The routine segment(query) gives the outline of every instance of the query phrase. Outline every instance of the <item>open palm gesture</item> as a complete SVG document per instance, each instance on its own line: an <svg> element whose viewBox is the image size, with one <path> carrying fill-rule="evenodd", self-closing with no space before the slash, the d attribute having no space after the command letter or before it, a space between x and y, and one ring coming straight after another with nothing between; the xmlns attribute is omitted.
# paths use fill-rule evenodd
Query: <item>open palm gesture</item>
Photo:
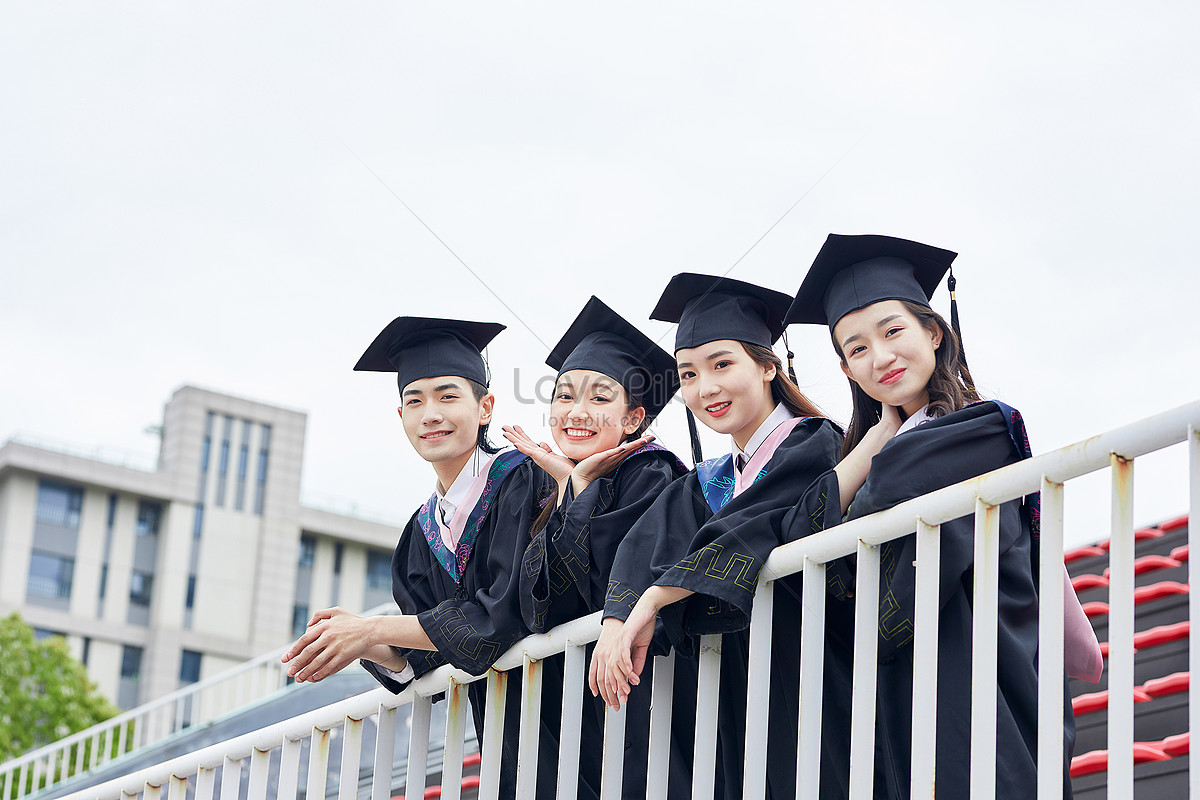
<svg viewBox="0 0 1200 800"><path fill-rule="evenodd" d="M564 482L571 474L576 465L571 460L560 454L554 452L548 443L537 443L519 426L502 426L502 434L517 450L531 458L535 464L549 474L558 482Z"/></svg>

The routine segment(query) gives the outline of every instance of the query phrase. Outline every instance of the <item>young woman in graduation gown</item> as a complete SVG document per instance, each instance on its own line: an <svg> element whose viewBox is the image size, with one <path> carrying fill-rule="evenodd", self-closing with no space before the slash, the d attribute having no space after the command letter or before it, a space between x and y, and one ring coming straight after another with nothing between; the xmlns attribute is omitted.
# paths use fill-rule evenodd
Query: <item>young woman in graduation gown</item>
<svg viewBox="0 0 1200 800"><path fill-rule="evenodd" d="M535 442L519 427L503 429L505 437L558 481L558 498L536 518L530 545L525 554L520 581L523 618L530 629L538 633L602 609L615 551L629 529L665 487L687 471L677 457L644 432L678 389L674 358L597 298L592 297L546 360L558 372L548 421L559 454ZM649 691L633 697L625 720L624 776L621 796L630 800L645 799L649 727ZM599 791L603 741L604 705L590 695L585 698L581 732L580 777ZM690 762L692 728L687 727L686 712L695 708L695 674L689 684L681 675L676 688L677 729L687 734L677 738L671 762L678 772L669 783L671 797L690 797L690 784L682 767ZM559 697L546 696L542 706L543 717L556 728L561 709Z"/></svg>
<svg viewBox="0 0 1200 800"><path fill-rule="evenodd" d="M555 493L554 479L517 450L498 451L487 443L486 431L495 398L487 392L487 373L480 350L504 327L496 324L402 317L386 326L356 365L355 370L395 371L401 395L400 415L407 437L420 456L431 463L438 478L434 494L418 509L404 529L392 558L393 593L402 615L364 618L333 608L315 613L308 630L284 657L297 681L323 679L356 659L389 690L398 693L412 680L446 664L480 676L513 644L530 633L521 616L519 576L532 522ZM509 681L502 747L500 797L514 796L521 683L519 674ZM468 686L476 732L482 744L487 681L479 679ZM538 765L538 798L554 797L554 760ZM556 731L542 725L540 751L557 753Z"/></svg>
<svg viewBox="0 0 1200 800"><path fill-rule="evenodd" d="M749 616L759 571L779 540L776 532L738 524L773 509L791 507L811 481L835 464L843 435L782 373L782 364L771 348L783 331L782 318L791 297L741 281L684 273L673 278L651 317L677 323L675 354L683 397L690 411L713 430L730 436L730 453L705 462L664 491L621 543L611 575L604 614L604 629L591 664L593 684L611 705L622 702L641 680L658 617L663 632L678 651L694 651L697 635L723 633L718 741L718 795L730 798L742 797L745 737ZM768 748L768 796L795 797L796 740L799 628L777 623L774 628ZM796 620L800 613L798 584L782 582L775 590L776 620ZM695 764L695 769L714 769L711 764Z"/></svg>
<svg viewBox="0 0 1200 800"><path fill-rule="evenodd" d="M929 299L956 254L894 237L829 235L788 314L788 321L829 325L835 349L853 390L853 412L840 465L816 481L784 523L788 539L851 520L1024 459L1031 454L1020 412L1001 403L979 399L956 332L929 307ZM997 797L1032 797L1037 791L1038 506L1035 495L1000 505L1000 539L997 704ZM940 599L936 755L936 788L938 797L969 798L974 520L969 516L941 524ZM906 798L910 791L915 570L915 536L910 535L881 547L878 692L875 797ZM1067 671L1097 681L1102 664L1095 636L1067 584ZM830 567L830 586L835 596L852 605L853 573L849 558ZM1065 763L1061 767L1066 775L1075 738L1069 693L1064 710ZM1071 797L1070 776L1066 776L1063 796Z"/></svg>

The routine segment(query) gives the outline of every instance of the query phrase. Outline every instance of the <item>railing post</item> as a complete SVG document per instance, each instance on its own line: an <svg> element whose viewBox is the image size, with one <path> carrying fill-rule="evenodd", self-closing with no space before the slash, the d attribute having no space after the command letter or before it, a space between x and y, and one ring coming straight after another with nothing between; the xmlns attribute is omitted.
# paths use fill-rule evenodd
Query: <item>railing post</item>
<svg viewBox="0 0 1200 800"><path fill-rule="evenodd" d="M912 709L921 711L913 714L912 729L911 797L933 799L935 795L939 617L940 613L940 527L918 519L916 537L916 570L913 666Z"/></svg>
<svg viewBox="0 0 1200 800"><path fill-rule="evenodd" d="M1134 574L1135 544L1133 534L1133 462L1112 453L1112 525L1110 551L1109 611L1108 754L1108 790L1112 797L1133 797L1133 698Z"/></svg>
<svg viewBox="0 0 1200 800"><path fill-rule="evenodd" d="M1064 744L1062 736L1050 735L1062 723L1064 710L1064 607L1065 583L1063 559L1064 486L1043 477L1041 493L1039 604L1039 676L1038 706L1039 732L1047 732L1038 738L1038 800L1058 800L1064 793Z"/></svg>
<svg viewBox="0 0 1200 800"><path fill-rule="evenodd" d="M197 773L196 786L194 800L212 800L215 786L216 769L208 767L200 767ZM281 796L280 800L285 800Z"/></svg>
<svg viewBox="0 0 1200 800"><path fill-rule="evenodd" d="M610 707L605 707L604 722L602 765L600 800L620 800L622 793L624 750L628 703L615 710ZM635 692L638 687L632 687Z"/></svg>
<svg viewBox="0 0 1200 800"><path fill-rule="evenodd" d="M361 759L363 720L346 717L342 732L342 753L340 769L339 787L338 800L357 800L359 774ZM251 797L247 800L263 800Z"/></svg>
<svg viewBox="0 0 1200 800"><path fill-rule="evenodd" d="M850 778L850 800L867 800L872 797L873 790L876 711L879 591L879 548L860 541L857 548L857 571L855 583L855 636L852 685L852 708Z"/></svg>
<svg viewBox="0 0 1200 800"><path fill-rule="evenodd" d="M396 707L389 708L380 705L376 721L376 742L373 769L371 800L388 800L391 796L392 772L395 753L395 736L398 712ZM280 773L282 782L283 766L281 760Z"/></svg>
<svg viewBox="0 0 1200 800"><path fill-rule="evenodd" d="M329 731L314 727L310 742L309 762L306 789L306 798L323 799L326 795L326 790L330 737ZM223 795L221 800L227 800Z"/></svg>
<svg viewBox="0 0 1200 800"><path fill-rule="evenodd" d="M648 764L646 798L667 798L670 769L672 725L676 652L672 648L667 655L654 657L653 668L651 709L649 733Z"/></svg>
<svg viewBox="0 0 1200 800"><path fill-rule="evenodd" d="M766 797L767 743L769 727L773 610L775 581L759 582L754 597L750 625L747 676L746 716L743 797ZM790 619L783 624L795 624Z"/></svg>
<svg viewBox="0 0 1200 800"><path fill-rule="evenodd" d="M499 781L502 764L502 749L507 697L507 688L509 676L507 672L489 669L487 679L487 702L484 714L484 735L481 744L480 786L479 795L480 800L499 800Z"/></svg>
<svg viewBox="0 0 1200 800"><path fill-rule="evenodd" d="M1189 552L1196 549L1200 554L1200 426L1192 425L1188 427L1189 475L1189 501L1188 534ZM1200 634L1189 637L1189 675L1200 675ZM1189 800L1200 800L1200 765L1193 759L1189 771ZM1188 713L1190 731L1200 731L1200 698L1193 700L1189 694ZM1200 594L1188 593L1189 620L1200 621ZM1188 582L1192 584L1191 562L1189 557L1188 566Z"/></svg>
<svg viewBox="0 0 1200 800"><path fill-rule="evenodd" d="M722 638L719 634L701 635L697 692L697 705L693 768L692 794L693 798L707 798L713 796L717 755L717 726L719 705Z"/></svg>
<svg viewBox="0 0 1200 800"><path fill-rule="evenodd" d="M300 740L285 737L282 745L278 780L277 785L277 800L296 800L299 777L299 767L302 744ZM199 785L196 800L203 800L199 796Z"/></svg>
<svg viewBox="0 0 1200 800"><path fill-rule="evenodd" d="M802 604L799 697L797 774L797 797L806 800L819 800L820 786L821 739L824 681L823 673L826 612L826 564L805 558L802 570Z"/></svg>
<svg viewBox="0 0 1200 800"><path fill-rule="evenodd" d="M446 733L442 773L442 788L441 799L446 800L459 800L461 792L461 781L466 717L468 712L468 688L451 677L447 693L448 705L447 710Z"/></svg>
<svg viewBox="0 0 1200 800"><path fill-rule="evenodd" d="M578 776L582 718L587 666L586 661L586 645L573 643L568 641L565 646L564 658L563 689L559 745L558 800L576 800L578 792Z"/></svg>
<svg viewBox="0 0 1200 800"><path fill-rule="evenodd" d="M526 653L524 660L522 695L517 764L516 793L517 800L531 800L535 797L537 777L538 751L540 736L540 717L543 669L541 660L531 658Z"/></svg>
<svg viewBox="0 0 1200 800"><path fill-rule="evenodd" d="M236 759L226 756L223 761L220 800L238 800L240 785L241 763L240 759ZM313 795L322 797L324 795Z"/></svg>
<svg viewBox="0 0 1200 800"><path fill-rule="evenodd" d="M999 507L977 499L975 514L974 585L973 607L972 668L971 758L970 779L972 800L994 800L996 787L996 719L998 647L997 643L999 604Z"/></svg>
<svg viewBox="0 0 1200 800"><path fill-rule="evenodd" d="M427 766L427 755L429 744L431 709L432 704L430 698L419 695L413 698L410 721L408 761L406 773L405 797L420 798L424 797Z"/></svg>

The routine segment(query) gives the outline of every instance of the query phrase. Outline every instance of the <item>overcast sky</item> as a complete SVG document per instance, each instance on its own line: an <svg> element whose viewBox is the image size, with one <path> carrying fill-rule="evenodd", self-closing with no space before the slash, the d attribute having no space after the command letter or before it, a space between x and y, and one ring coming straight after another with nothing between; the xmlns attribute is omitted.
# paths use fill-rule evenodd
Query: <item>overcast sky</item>
<svg viewBox="0 0 1200 800"><path fill-rule="evenodd" d="M400 521L433 489L432 471L409 449L397 417L395 381L350 369L377 331L398 314L494 320L510 326L490 349L499 419L543 431L544 405L532 398L549 349L593 292L670 347L671 326L645 320L670 275L683 271L726 274L793 293L828 232L894 234L955 250L966 349L982 390L1023 410L1039 454L1199 398L1196 231L1200 205L1199 11L1186 3L1076 3L949 7L944 3L261 3L35 3L0 0L0 441L18 433L153 456L162 406L179 385L194 384L308 412L303 488ZM836 419L846 420L850 396L824 330L792 328L801 386ZM1186 513L1185 455L1178 449L1138 464L1138 525ZM1068 490L1068 541L1106 537L1107 477ZM664 443L686 453L682 405L674 404L657 428ZM405 209L401 199L466 263L466 267ZM798 199L799 203L747 256L738 260ZM726 445L706 435L710 455Z"/></svg>

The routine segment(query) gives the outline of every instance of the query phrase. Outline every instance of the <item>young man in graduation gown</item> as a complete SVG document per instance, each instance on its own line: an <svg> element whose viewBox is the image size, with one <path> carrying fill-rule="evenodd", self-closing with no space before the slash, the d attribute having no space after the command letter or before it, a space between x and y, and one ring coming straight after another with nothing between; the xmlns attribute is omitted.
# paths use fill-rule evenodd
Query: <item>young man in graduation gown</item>
<svg viewBox="0 0 1200 800"><path fill-rule="evenodd" d="M684 273L671 280L651 318L678 323L675 345L677 361L695 357L709 365L679 364L681 374L708 368L723 370L722 352L744 353L774 362L770 393L753 417L762 421L741 446L732 434L729 453L702 463L663 492L621 544L613 569L604 612L606 619L629 620L623 635L632 635L634 609L665 590L667 604L651 603L675 649L687 652L701 634L722 633L721 699L718 722L718 797L742 798L747 695L748 625L758 574L771 551L780 543L776 532L745 523L774 508L791 508L810 482L835 464L843 435L789 382L771 348L783 333L782 318L792 297L745 282ZM776 584L767 753L767 797L795 797L798 694L800 596L798 581ZM685 386L684 395L690 410L719 432L724 408L705 414L715 397L702 399L696 408ZM837 684L833 697L842 698L848 674L829 668L826 680ZM746 408L754 393L736 397L722 390L732 409ZM723 343L714 354L702 350L715 341ZM696 764L696 769L712 769L710 764Z"/></svg>
<svg viewBox="0 0 1200 800"><path fill-rule="evenodd" d="M355 366L356 370L396 372L400 396L399 414L407 437L418 454L432 465L436 478L435 491L415 513L403 531L392 558L393 593L403 615L362 618L334 608L316 613L307 631L284 657L297 681L321 680L356 659L389 690L399 693L414 679L447 663L474 675L483 675L500 655L530 632L520 616L519 575L532 521L557 489L552 479L519 451L493 449L485 438L494 404L481 351L505 326L497 324L400 316L378 335ZM508 680L500 797L514 795L521 680L518 673ZM538 772L538 798L553 798L557 738L543 727ZM476 731L482 744L487 682L479 679L468 686ZM555 692L552 679L545 692Z"/></svg>
<svg viewBox="0 0 1200 800"><path fill-rule="evenodd" d="M654 342L593 295L545 361L557 374L551 418L555 439L565 455L549 454L520 431L505 429L506 436L560 481L558 504L543 511L524 559L521 580L524 621L538 633L602 609L617 548L631 527L668 485L688 471L675 455L642 434L675 394L679 383L674 359ZM668 797L689 799L696 686L695 660L676 659ZM632 695L626 711L622 793L624 800L645 800L647 793L651 668L644 675L646 687ZM588 694L585 698L579 770L599 785L605 715L602 701ZM566 437L571 423L590 430L593 438L576 443Z"/></svg>

